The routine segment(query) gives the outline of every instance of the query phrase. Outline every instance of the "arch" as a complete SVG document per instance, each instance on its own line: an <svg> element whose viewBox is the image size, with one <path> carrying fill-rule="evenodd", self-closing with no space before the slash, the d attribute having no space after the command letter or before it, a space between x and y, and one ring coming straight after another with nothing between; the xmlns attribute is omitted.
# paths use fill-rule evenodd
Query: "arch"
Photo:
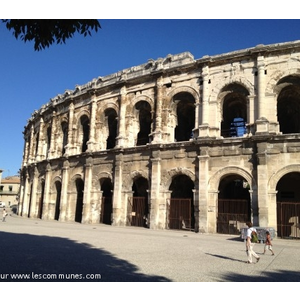
<svg viewBox="0 0 300 300"><path fill-rule="evenodd" d="M217 82L217 83L214 87L211 92L211 100L217 100L219 103L224 98L224 94L221 92L225 90L227 86L234 84L242 86L244 89L248 91L249 96L254 96L255 94L255 87L247 78L238 76L233 76L229 78L224 78L224 79Z"/></svg>
<svg viewBox="0 0 300 300"><path fill-rule="evenodd" d="M112 108L107 108L104 112L104 114L106 118L106 124L105 124L108 130L108 136L106 140L106 149L110 149L114 148L116 144L116 140L118 132L118 116L116 111Z"/></svg>
<svg viewBox="0 0 300 300"><path fill-rule="evenodd" d="M138 116L137 115L138 121L138 129L139 129L137 133L136 144L137 146L141 145L145 145L151 141L149 141L152 128L152 121L153 123L152 117L151 106L147 101L143 100L142 100L138 102L137 102L134 107L137 112Z"/></svg>
<svg viewBox="0 0 300 300"><path fill-rule="evenodd" d="M188 93L192 95L195 101L195 103L199 103L200 101L200 97L199 93L195 88L188 86L180 86L171 90L167 95L167 96L169 100L169 109L171 109L172 104L172 100L175 95L181 93Z"/></svg>
<svg viewBox="0 0 300 300"><path fill-rule="evenodd" d="M220 108L221 122L221 135L224 137L232 137L243 136L246 132L246 125L248 118L247 104L248 100L249 92L244 86L239 83L233 82L223 87L218 97L219 101Z"/></svg>
<svg viewBox="0 0 300 300"><path fill-rule="evenodd" d="M101 177L99 180L100 188L102 192L101 211L100 219L100 223L111 225L112 223L113 202L113 184L111 178L106 176L107 177Z"/></svg>
<svg viewBox="0 0 300 300"><path fill-rule="evenodd" d="M59 220L60 212L61 195L62 187L62 183L59 177L59 180L54 181L55 189L56 192L55 205L54 220Z"/></svg>
<svg viewBox="0 0 300 300"><path fill-rule="evenodd" d="M282 168L272 175L269 180L268 183L269 190L272 192L274 192L276 191L276 187L280 179L285 175L289 173L298 172L300 172L300 164L292 164L294 165L289 165Z"/></svg>
<svg viewBox="0 0 300 300"><path fill-rule="evenodd" d="M80 178L76 178L75 183L74 181L77 195L76 199L75 216L75 222L77 222L81 223L82 219L83 207L84 187L84 181Z"/></svg>
<svg viewBox="0 0 300 300"><path fill-rule="evenodd" d="M251 174L243 169L235 166L228 166L221 169L211 176L208 182L208 187L209 191L218 191L220 180L224 177L232 174L236 174L242 177L246 180L249 185L250 189L252 190L256 189L256 184L255 180Z"/></svg>
<svg viewBox="0 0 300 300"><path fill-rule="evenodd" d="M138 95L134 97L133 98L131 102L132 108L133 109L136 105L138 102L143 101L147 102L150 106L151 107L151 111L154 111L155 102L153 98L147 95L139 94L141 95Z"/></svg>
<svg viewBox="0 0 300 300"><path fill-rule="evenodd" d="M127 213L129 217L131 226L144 227L148 227L149 212L148 195L149 183L147 178L135 174L133 178L132 187L131 186L132 194L132 199L129 199L127 208L128 212Z"/></svg>
<svg viewBox="0 0 300 300"><path fill-rule="evenodd" d="M175 124L174 133L174 137L175 141L186 141L190 140L193 136L193 131L195 128L196 113L195 98L190 92L183 91L173 94L172 101L170 108L172 117L176 120L172 124Z"/></svg>
<svg viewBox="0 0 300 300"><path fill-rule="evenodd" d="M194 183L196 187L196 185L198 180L195 174L196 173L194 173L186 168L179 167L175 167L177 168L174 168L164 172L162 178L162 184L165 189L168 190L172 182L173 177L177 175L184 175L188 176Z"/></svg>
<svg viewBox="0 0 300 300"><path fill-rule="evenodd" d="M81 152L85 152L88 148L88 144L90 132L90 121L89 117L85 114L82 114L79 120L78 129L79 127L78 134L78 142L81 147Z"/></svg>
<svg viewBox="0 0 300 300"><path fill-rule="evenodd" d="M280 130L283 134L296 133L300 133L300 74L296 75L292 75L286 76L279 80L276 86L278 92L277 103L277 118L280 126Z"/></svg>
<svg viewBox="0 0 300 300"><path fill-rule="evenodd" d="M171 192L170 198L167 204L167 209L168 229L186 229L191 230L195 228L194 203L194 193L195 183L188 175L184 174L177 174L172 177L172 181L169 187L169 189Z"/></svg>

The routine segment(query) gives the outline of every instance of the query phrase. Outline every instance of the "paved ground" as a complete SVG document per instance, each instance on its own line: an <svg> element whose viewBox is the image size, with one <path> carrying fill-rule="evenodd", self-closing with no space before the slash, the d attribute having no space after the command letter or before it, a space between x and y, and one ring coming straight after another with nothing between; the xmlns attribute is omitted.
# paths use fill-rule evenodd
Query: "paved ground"
<svg viewBox="0 0 300 300"><path fill-rule="evenodd" d="M300 282L300 240L273 240L275 256L271 256L270 252L262 256L263 244L255 245L255 250L262 257L258 263L250 265L246 264L245 243L235 236L215 234L204 234L180 231L160 230L152 230L135 227L114 227L101 224L91 225L23 218L15 215L7 216L6 222L0 222L0 251L1 255L0 272L0 282L33 282L37 281L50 282L70 281L93 282L97 281L102 282L247 282L251 281L270 282Z"/></svg>

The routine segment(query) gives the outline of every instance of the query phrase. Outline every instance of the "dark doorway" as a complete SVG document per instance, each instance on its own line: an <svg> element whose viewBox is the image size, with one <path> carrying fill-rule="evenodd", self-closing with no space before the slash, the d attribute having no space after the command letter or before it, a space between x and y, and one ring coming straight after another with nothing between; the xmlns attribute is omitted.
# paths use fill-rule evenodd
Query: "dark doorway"
<svg viewBox="0 0 300 300"><path fill-rule="evenodd" d="M277 223L277 233L278 237L285 238L295 238L300 239L300 184L299 186L300 179L300 173L296 172L291 173L287 174L280 179L277 185Z"/></svg>
<svg viewBox="0 0 300 300"><path fill-rule="evenodd" d="M84 184L84 183L82 179L77 179L75 183L76 184L77 196L76 203L75 218L75 222L77 222L81 223L82 219L83 205Z"/></svg>
<svg viewBox="0 0 300 300"><path fill-rule="evenodd" d="M172 229L193 230L195 225L194 210L194 205L193 194L194 184L192 180L188 176L184 175L178 175L174 177L170 186L171 193L171 197L168 209L168 228Z"/></svg>
<svg viewBox="0 0 300 300"><path fill-rule="evenodd" d="M113 187L111 180L112 179L106 178L100 181L101 185L102 195L101 210L100 219L100 223L110 225L112 224L112 220L113 204L112 199L113 193L112 195Z"/></svg>
<svg viewBox="0 0 300 300"><path fill-rule="evenodd" d="M218 210L217 223L217 232L224 234L240 234L241 225L242 227L249 219L250 221L251 213L250 200L249 187L248 183L242 177L238 175L229 175L222 179L219 186Z"/></svg>
<svg viewBox="0 0 300 300"><path fill-rule="evenodd" d="M55 183L56 193L55 210L55 214L54 218L55 220L59 220L60 210L61 191L61 183L60 181L56 181Z"/></svg>
<svg viewBox="0 0 300 300"><path fill-rule="evenodd" d="M132 187L133 193L133 197L131 202L129 202L131 217L131 226L146 227L148 227L149 210L148 205L148 183L147 179L146 179L142 177L138 177L134 182Z"/></svg>

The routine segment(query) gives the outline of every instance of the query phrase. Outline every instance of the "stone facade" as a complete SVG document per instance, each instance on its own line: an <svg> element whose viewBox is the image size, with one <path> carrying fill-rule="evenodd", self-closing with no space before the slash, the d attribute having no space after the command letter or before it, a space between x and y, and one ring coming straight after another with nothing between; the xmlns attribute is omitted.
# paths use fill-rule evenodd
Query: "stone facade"
<svg viewBox="0 0 300 300"><path fill-rule="evenodd" d="M251 48L215 56L206 56L196 60L189 52L148 61L144 64L104 77L100 77L57 96L33 114L25 126L24 135L25 144L21 174L20 215L28 217L87 223L102 223L120 226L144 226L153 229L180 229L185 228L208 233L232 233L232 227L237 234L247 220L252 220L255 225L282 229L282 221L278 216L278 203L284 201L299 202L300 151L300 41L252 47ZM244 200L246 204L242 210L238 208ZM294 221L300 217L293 214Z"/></svg>

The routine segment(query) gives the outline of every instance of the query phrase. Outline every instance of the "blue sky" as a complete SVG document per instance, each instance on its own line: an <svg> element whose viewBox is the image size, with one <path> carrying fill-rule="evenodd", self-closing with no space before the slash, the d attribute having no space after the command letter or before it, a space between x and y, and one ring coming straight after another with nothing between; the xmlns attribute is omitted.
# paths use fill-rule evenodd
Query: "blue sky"
<svg viewBox="0 0 300 300"><path fill-rule="evenodd" d="M63 94L67 89L74 90L76 85L82 85L97 77L111 74L127 68L145 63L150 59L154 59L188 51L197 59L205 55L214 55L247 48L253 47L259 44L269 44L300 40L300 20L282 19L278 20L244 19L215 20L209 19L151 19L99 19L102 29L90 37L84 37L77 35L62 45L54 45L47 49L38 52L34 51L32 43L16 40L10 32L0 22L0 39L1 43L0 52L0 99L1 103L0 118L1 133L0 146L0 169L4 170L2 177L15 175L21 167L24 142L22 133L26 124L32 113L58 94Z"/></svg>

